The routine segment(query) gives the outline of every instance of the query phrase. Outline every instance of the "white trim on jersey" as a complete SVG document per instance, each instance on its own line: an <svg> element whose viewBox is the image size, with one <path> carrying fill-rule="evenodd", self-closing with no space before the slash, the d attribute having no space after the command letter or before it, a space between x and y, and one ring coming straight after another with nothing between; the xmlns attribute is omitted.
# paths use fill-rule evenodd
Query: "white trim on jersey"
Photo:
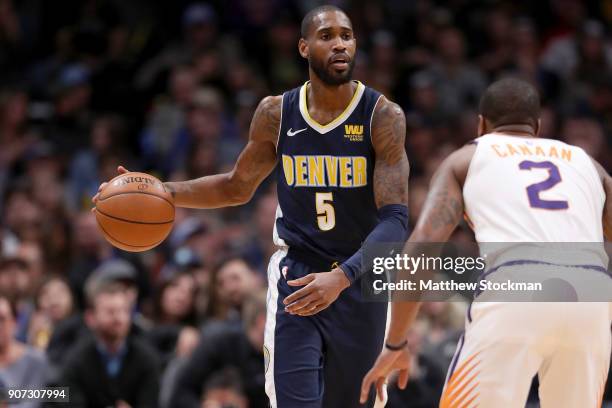
<svg viewBox="0 0 612 408"><path fill-rule="evenodd" d="M277 136L276 144L275 146L275 150L278 154L278 146L280 139L281 132L282 126L283 112L284 94L282 94L281 97L281 109L279 125Z"/></svg>
<svg viewBox="0 0 612 408"><path fill-rule="evenodd" d="M267 310L264 337L265 376L265 391L270 401L271 408L277 407L274 373L275 349L274 349L278 292L277 286L281 272L279 268L279 263L287 254L287 248L283 248L274 253L270 259L268 267L268 273Z"/></svg>
<svg viewBox="0 0 612 408"><path fill-rule="evenodd" d="M365 85L357 80L357 88L351 100L345 110L337 117L329 123L325 125L320 124L311 117L308 111L307 102L306 91L309 80L300 88L299 99L299 109L303 118L309 126L321 134L327 133L333 130L345 122L352 113L359 103L365 90Z"/></svg>
<svg viewBox="0 0 612 408"><path fill-rule="evenodd" d="M276 209L275 218L273 229L273 243L278 246L281 247L286 247L287 245L283 239L279 236L276 225L276 221L281 218L283 217L282 208L281 210L280 204L278 204Z"/></svg>

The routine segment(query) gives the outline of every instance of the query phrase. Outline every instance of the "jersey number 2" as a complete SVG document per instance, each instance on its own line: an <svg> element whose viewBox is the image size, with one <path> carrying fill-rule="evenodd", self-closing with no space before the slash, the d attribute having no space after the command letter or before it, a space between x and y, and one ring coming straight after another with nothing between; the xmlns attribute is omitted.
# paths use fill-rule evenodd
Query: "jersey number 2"
<svg viewBox="0 0 612 408"><path fill-rule="evenodd" d="M316 208L317 216L317 221L319 229L323 231L329 231L335 227L335 212L334 208L331 203L333 200L333 193L331 192L321 193L323 192L316 192L315 195Z"/></svg>
<svg viewBox="0 0 612 408"><path fill-rule="evenodd" d="M530 205L533 208L538 208L550 210L563 210L569 208L568 201L560 200L547 200L540 198L540 192L551 189L562 181L558 167L553 163L548 161L537 162L526 160L519 163L519 167L521 170L544 169L548 170L549 177L543 181L529 185L526 189Z"/></svg>

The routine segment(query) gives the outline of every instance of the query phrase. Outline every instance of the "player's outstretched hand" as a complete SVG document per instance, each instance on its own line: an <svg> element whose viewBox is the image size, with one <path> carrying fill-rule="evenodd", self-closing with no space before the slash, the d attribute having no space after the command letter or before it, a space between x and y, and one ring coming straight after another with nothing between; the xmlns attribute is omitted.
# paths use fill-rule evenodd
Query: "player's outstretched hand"
<svg viewBox="0 0 612 408"><path fill-rule="evenodd" d="M400 389L405 389L408 382L411 355L406 346L402 350L392 351L386 348L381 352L374 365L363 379L361 388L360 403L363 404L367 402L369 393L372 385L375 383L377 394L381 399L383 395L383 386L388 376L395 370L399 370L398 384Z"/></svg>
<svg viewBox="0 0 612 408"><path fill-rule="evenodd" d="M92 197L92 201L94 205L95 205L99 196L101 192L108 183L109 182L104 182L102 183L101 183L96 194ZM119 175L124 174L130 172L126 168L121 165L117 167L117 171ZM92 211L94 210L93 208Z"/></svg>
<svg viewBox="0 0 612 408"><path fill-rule="evenodd" d="M289 286L305 286L284 299L285 309L286 312L302 316L308 316L313 315L323 310L336 300L343 290L350 286L350 282L342 270L337 268L329 272L312 273L301 278L287 281Z"/></svg>

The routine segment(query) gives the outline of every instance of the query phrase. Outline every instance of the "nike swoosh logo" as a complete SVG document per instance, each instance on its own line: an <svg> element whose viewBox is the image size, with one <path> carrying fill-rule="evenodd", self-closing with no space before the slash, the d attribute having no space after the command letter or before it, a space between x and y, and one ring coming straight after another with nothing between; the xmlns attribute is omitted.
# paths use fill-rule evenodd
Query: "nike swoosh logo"
<svg viewBox="0 0 612 408"><path fill-rule="evenodd" d="M293 132L291 127L287 132L287 136L291 136L290 137L295 135L308 129L306 128L301 129L294 131Z"/></svg>

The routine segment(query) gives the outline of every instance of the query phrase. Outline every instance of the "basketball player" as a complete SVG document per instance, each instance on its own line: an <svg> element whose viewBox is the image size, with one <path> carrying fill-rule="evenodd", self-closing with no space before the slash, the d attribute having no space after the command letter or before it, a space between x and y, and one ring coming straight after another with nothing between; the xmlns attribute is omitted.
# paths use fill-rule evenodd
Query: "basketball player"
<svg viewBox="0 0 612 408"><path fill-rule="evenodd" d="M502 79L487 89L480 102L479 138L450 155L441 165L432 179L431 188L421 216L408 242L446 242L465 212L471 221L478 242L603 242L603 237L612 238L612 178L580 148L554 140L536 138L540 127L538 93L530 84L518 79ZM539 394L542 407L595 407L600 405L610 360L612 311L609 303L533 303L473 302L466 323L466 329L449 369L440 407L524 407L533 376L538 373L540 382ZM392 307L392 317L386 345L396 351L385 348L362 383L362 401L374 382L379 388L393 369L400 369L399 386L404 389L408 379L409 352L406 348L406 334L417 313L418 302L395 302ZM607 262L579 266L555 265L555 260L545 259L549 262L533 261L508 262L495 266L499 271L520 267L536 274L554 265L555 270L569 270L581 276L596 274L606 281Z"/></svg>
<svg viewBox="0 0 612 408"><path fill-rule="evenodd" d="M350 20L344 12L334 6L322 6L311 11L303 18L298 48L301 56L309 61L309 81L302 86L278 96L265 97L258 106L251 124L249 141L231 172L183 182L164 183L174 196L176 205L191 208L216 208L247 203L261 182L274 170L277 178L279 204L273 239L280 249L272 256L268 270L268 307L265 333L266 389L272 407L291 408L351 408L360 406L358 397L361 380L383 346L387 304L362 303L359 282L361 270L361 244L366 243L404 241L407 237L407 209L409 165L405 149L405 118L401 109L376 91L351 78L355 60L356 42ZM373 394L369 396L370 404L375 400Z"/></svg>

